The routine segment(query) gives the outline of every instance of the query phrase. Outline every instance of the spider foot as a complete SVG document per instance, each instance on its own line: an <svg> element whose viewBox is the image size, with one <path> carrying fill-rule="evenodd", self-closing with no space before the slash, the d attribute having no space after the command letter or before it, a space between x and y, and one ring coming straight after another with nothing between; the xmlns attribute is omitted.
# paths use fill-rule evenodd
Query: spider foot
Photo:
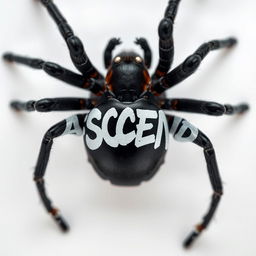
<svg viewBox="0 0 256 256"><path fill-rule="evenodd" d="M235 114L235 113L239 114L243 114L249 110L249 105L246 103L241 103L241 104L234 106L227 104L225 106L226 110L226 114L229 115Z"/></svg>
<svg viewBox="0 0 256 256"><path fill-rule="evenodd" d="M110 41L111 44L115 46L122 44L122 42L120 38L112 38Z"/></svg>
<svg viewBox="0 0 256 256"><path fill-rule="evenodd" d="M53 209L52 212L50 212L54 219L57 224L61 230L61 231L66 232L70 231L69 230L69 225L67 223L59 213L57 209Z"/></svg>
<svg viewBox="0 0 256 256"><path fill-rule="evenodd" d="M29 101L25 103L15 100L10 102L10 107L14 110L18 112L23 111L21 110L25 110L29 112L36 110L35 109L35 101Z"/></svg>
<svg viewBox="0 0 256 256"><path fill-rule="evenodd" d="M20 105L18 101L12 101L11 103L10 101L10 106L13 110L17 111L21 111L20 110L19 104Z"/></svg>
<svg viewBox="0 0 256 256"><path fill-rule="evenodd" d="M243 114L249 110L249 105L245 103L243 103L238 106L239 108L238 114L239 112L239 114Z"/></svg>
<svg viewBox="0 0 256 256"><path fill-rule="evenodd" d="M227 38L228 44L227 48L228 47L232 47L238 43L238 40L236 38L232 37L228 39Z"/></svg>
<svg viewBox="0 0 256 256"><path fill-rule="evenodd" d="M120 38L111 38L109 42L107 48L109 52L110 49L110 51L114 50L114 48L118 45L122 44L122 42Z"/></svg>
<svg viewBox="0 0 256 256"><path fill-rule="evenodd" d="M11 62L13 61L13 54L8 52L4 54L2 55L4 56L2 56L4 60Z"/></svg>
<svg viewBox="0 0 256 256"><path fill-rule="evenodd" d="M186 239L185 239L183 244L184 248L188 249L193 245L194 241L198 238L201 233L205 228L206 227L202 224L200 224L196 226L194 230L190 233Z"/></svg>
<svg viewBox="0 0 256 256"><path fill-rule="evenodd" d="M145 38L136 38L134 42L135 44L140 45L143 49L147 47L148 44Z"/></svg>
<svg viewBox="0 0 256 256"><path fill-rule="evenodd" d="M185 240L183 244L184 248L189 249L192 245L196 239L197 239L200 234L200 232L199 232L195 230L194 232L193 230Z"/></svg>

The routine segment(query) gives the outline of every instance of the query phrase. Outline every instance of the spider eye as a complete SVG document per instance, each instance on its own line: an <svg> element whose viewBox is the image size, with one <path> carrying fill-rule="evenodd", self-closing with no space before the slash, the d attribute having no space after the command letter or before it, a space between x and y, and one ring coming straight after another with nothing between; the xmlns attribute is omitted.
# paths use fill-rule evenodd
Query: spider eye
<svg viewBox="0 0 256 256"><path fill-rule="evenodd" d="M142 63L142 58L138 56L135 58L136 63L137 62L138 63Z"/></svg>
<svg viewBox="0 0 256 256"><path fill-rule="evenodd" d="M121 61L121 57L119 56L117 56L114 60L115 63L120 63Z"/></svg>

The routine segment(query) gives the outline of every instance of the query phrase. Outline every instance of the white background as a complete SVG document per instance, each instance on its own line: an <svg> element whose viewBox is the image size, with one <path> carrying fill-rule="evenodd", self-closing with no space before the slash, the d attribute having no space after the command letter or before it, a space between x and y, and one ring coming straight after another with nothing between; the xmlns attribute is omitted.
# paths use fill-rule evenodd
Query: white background
<svg viewBox="0 0 256 256"><path fill-rule="evenodd" d="M147 256L156 255L188 255L205 256L216 255L251 256L256 254L256 222L255 111L256 80L255 76L256 42L256 2L252 0L182 0L180 6L174 32L176 52L174 66L180 63L202 43L210 39L223 38L234 34L239 40L239 45L231 50L212 52L203 62L196 74L169 91L169 96L213 100L222 103L237 103L241 101L248 101L251 106L250 112L244 116L226 117L214 117L179 113L210 137L216 149L218 161L224 184L225 193L216 216L209 228L189 251L182 250L181 242L205 213L210 201L211 189L202 150L193 144L184 144L171 141L165 164L151 181L136 187L127 188L113 186L99 178L87 161L82 139L71 136L56 140L52 153L46 176L49 195L60 209L71 226L71 232L63 236L42 207L32 180L32 176L43 134L51 126L72 113L28 113L16 114L9 109L8 102L15 97L24 100L66 96L88 96L87 92L69 86L48 76L43 72L16 65L10 65L0 61L0 109L1 113L0 148L0 255L6 256L55 255L83 255L96 256L105 255L118 256L143 255ZM167 5L167 0L108 0L82 1L55 0L84 44L87 52L94 64L103 72L102 52L109 38L115 36L121 37L124 44L118 49L135 48L140 51L133 43L134 37L143 36L149 40L154 54L154 67L157 61L158 51L157 27ZM0 0L0 29L1 33L0 52L9 51L53 61L74 70L66 46L54 24L43 7L35 1Z"/></svg>

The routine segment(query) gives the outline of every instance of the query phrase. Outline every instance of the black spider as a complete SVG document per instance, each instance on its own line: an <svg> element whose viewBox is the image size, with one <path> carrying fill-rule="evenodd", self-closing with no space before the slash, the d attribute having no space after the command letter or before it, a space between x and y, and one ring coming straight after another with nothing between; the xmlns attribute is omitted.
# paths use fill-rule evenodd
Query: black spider
<svg viewBox="0 0 256 256"><path fill-rule="evenodd" d="M139 38L134 42L141 46L144 51L144 59L134 52L121 52L112 61L112 52L117 45L121 43L119 39L114 38L110 40L105 50L104 56L105 66L108 70L105 78L93 65L86 54L82 43L78 37L74 35L72 29L55 5L52 0L41 0L58 27L68 47L72 61L81 74L77 74L56 64L39 59L23 57L9 53L4 55L4 59L26 65L36 69L42 69L51 76L72 85L92 92L91 98L52 98L26 102L12 101L10 106L16 110L47 112L54 111L83 110L90 110L89 114L78 114L58 123L47 131L43 139L34 175L34 180L44 205L63 231L68 231L68 226L50 200L46 194L45 188L44 177L54 138L67 134L84 135L84 140L89 160L99 175L117 185L139 185L142 181L150 179L156 172L164 160L165 154L168 147L169 131L177 141L190 141L203 148L213 192L210 206L202 221L189 235L184 243L185 248L189 246L209 224L216 210L223 193L221 180L218 169L214 150L211 142L201 131L182 118L165 114L163 110L183 111L218 116L244 113L248 108L248 104L230 105L223 105L215 102L211 102L187 99L166 99L164 92L193 74L210 51L222 48L230 48L236 43L236 39L214 40L203 44L179 66L169 72L173 60L174 52L173 39L172 35L174 22L180 0L170 0L164 16L159 25L159 63L151 78L148 72L151 62L151 50L145 38Z"/></svg>

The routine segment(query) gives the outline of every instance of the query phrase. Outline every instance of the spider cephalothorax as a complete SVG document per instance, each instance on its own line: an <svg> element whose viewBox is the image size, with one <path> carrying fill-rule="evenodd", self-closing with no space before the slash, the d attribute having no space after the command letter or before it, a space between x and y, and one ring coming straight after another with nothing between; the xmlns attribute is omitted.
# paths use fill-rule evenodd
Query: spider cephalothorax
<svg viewBox="0 0 256 256"><path fill-rule="evenodd" d="M174 49L172 31L180 0L169 0L165 14L159 25L159 62L151 77L148 71L151 65L151 51L147 41L143 38L136 39L135 43L140 45L144 52L144 58L133 52L122 52L112 59L112 51L120 43L120 39L112 38L109 42L104 53L104 61L107 72L106 78L93 65L86 54L82 42L73 32L71 28L52 0L41 0L58 27L68 47L73 64L81 74L75 73L57 64L39 59L23 57L9 53L5 54L4 58L9 61L24 64L37 69L42 69L49 75L79 88L89 90L92 94L90 98L51 98L28 102L12 101L10 106L16 110L48 112L53 111L85 110L90 112L74 115L58 123L47 131L43 139L40 152L34 174L34 178L39 194L46 209L54 218L63 231L67 231L69 227L52 203L45 191L44 177L53 141L57 137L68 134L83 135L89 160L99 175L117 185L137 185L153 176L164 161L165 154L168 146L170 132L176 141L191 142L203 148L213 192L210 206L203 219L188 236L184 243L185 248L190 246L203 230L207 228L216 210L223 193L222 185L213 145L206 135L187 121L179 117L164 112L164 110L181 111L218 116L226 114L244 113L248 108L248 104L231 105L227 104L223 105L216 102L177 98L167 99L164 92L179 83L193 74L210 51L222 48L230 48L236 43L236 39L214 40L203 44L182 63L170 72L174 54Z"/></svg>
<svg viewBox="0 0 256 256"><path fill-rule="evenodd" d="M107 74L106 79L106 84L109 90L111 90L120 101L126 101L130 102L138 99L143 92L149 89L151 81L151 79L144 61L139 55L133 52L122 52L116 56L113 60Z"/></svg>

